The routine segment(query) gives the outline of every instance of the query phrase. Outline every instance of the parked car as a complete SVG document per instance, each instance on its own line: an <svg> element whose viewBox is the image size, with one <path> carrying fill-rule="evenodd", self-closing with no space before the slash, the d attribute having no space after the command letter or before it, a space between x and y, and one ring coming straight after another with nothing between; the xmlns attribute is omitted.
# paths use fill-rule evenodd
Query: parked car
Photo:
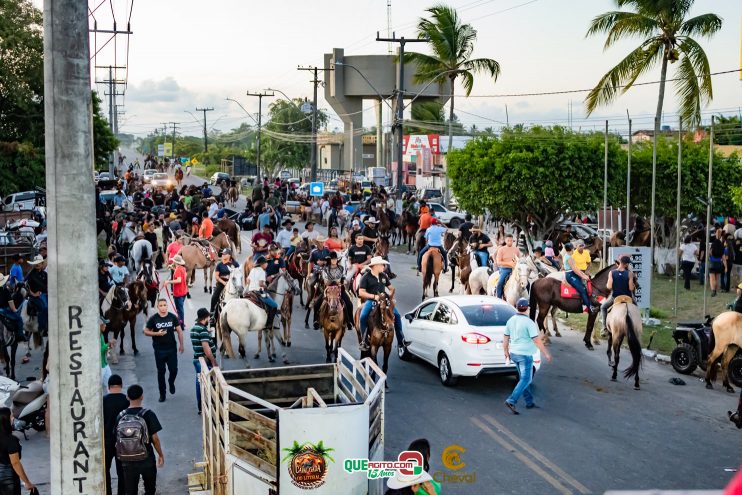
<svg viewBox="0 0 742 495"><path fill-rule="evenodd" d="M228 183L232 182L229 174L222 172L215 172L210 179L209 183L212 185L220 185L222 181L227 181Z"/></svg>
<svg viewBox="0 0 742 495"><path fill-rule="evenodd" d="M146 183L151 183L153 176L159 172L155 169L145 169L143 173L143 181L146 185Z"/></svg>
<svg viewBox="0 0 742 495"><path fill-rule="evenodd" d="M166 188L172 185L174 185L174 181L171 179L167 173L157 173L152 176L152 178L150 182L153 188Z"/></svg>
<svg viewBox="0 0 742 495"><path fill-rule="evenodd" d="M7 211L30 210L37 206L43 206L45 203L45 193L38 190L19 192L11 194L4 198L3 203L3 210Z"/></svg>
<svg viewBox="0 0 742 495"><path fill-rule="evenodd" d="M504 301L495 297L474 295L455 295L427 299L404 316L406 323L404 330L405 336L410 342L408 347L398 347L398 356L403 360L408 360L414 356L438 367L440 379L443 385L451 386L456 384L458 377L477 377L483 374L500 374L513 375L517 374L516 366L506 361L503 349L504 332L507 321L516 314L515 309ZM540 352L534 353L534 371L540 369L541 361Z"/></svg>
<svg viewBox="0 0 742 495"><path fill-rule="evenodd" d="M418 199L423 199L427 201L431 201L441 200L442 202L443 195L440 189L423 188L416 191L416 196L417 194Z"/></svg>
<svg viewBox="0 0 742 495"><path fill-rule="evenodd" d="M465 213L447 209L441 203L428 203L435 217L437 218L446 225L452 228L458 228L461 224L465 222Z"/></svg>

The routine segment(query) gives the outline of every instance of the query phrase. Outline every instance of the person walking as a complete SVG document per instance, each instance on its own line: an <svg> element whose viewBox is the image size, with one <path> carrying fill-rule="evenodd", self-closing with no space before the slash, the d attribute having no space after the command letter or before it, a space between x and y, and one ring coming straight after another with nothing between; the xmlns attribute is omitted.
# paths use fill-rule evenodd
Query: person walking
<svg viewBox="0 0 742 495"><path fill-rule="evenodd" d="M185 320L184 307L185 299L188 292L187 279L187 275L185 267L186 263L180 254L174 256L173 261L175 268L170 280L164 280L162 283L162 288L169 284L172 288L173 301L181 327L183 329Z"/></svg>
<svg viewBox="0 0 742 495"><path fill-rule="evenodd" d="M685 290L690 290L690 284L693 268L696 262L696 258L699 252L697 245L692 242L692 238L688 234L684 239L683 243L679 246L679 252L681 259L681 270L683 271L684 285Z"/></svg>
<svg viewBox="0 0 742 495"><path fill-rule="evenodd" d="M216 346L208 327L208 323L210 316L210 311L206 308L200 308L197 312L196 324L190 329L190 336L194 354L193 358L193 362L196 373L196 398L199 415L202 411L200 381L200 376L201 368L199 358L203 358L209 369L218 366L215 356L216 352Z"/></svg>
<svg viewBox="0 0 742 495"><path fill-rule="evenodd" d="M129 401L122 390L123 384L122 378L116 374L112 374L108 380L108 392L103 398L104 430L104 444L106 473L106 495L112 495L112 485L110 471L112 465L115 459L116 472L118 478L117 495L124 495L125 491L124 474L122 464L116 457L116 436L115 432L118 419L120 413L129 407Z"/></svg>
<svg viewBox="0 0 742 495"><path fill-rule="evenodd" d="M723 234L721 229L717 229L714 238L710 243L709 254L708 272L709 283L711 291L711 297L716 297L720 284L721 275L724 270L723 259L724 253Z"/></svg>
<svg viewBox="0 0 742 495"><path fill-rule="evenodd" d="M537 350L541 351L542 356L550 363L552 359L550 354L542 342L537 324L528 317L529 301L522 297L515 303L518 314L513 316L508 320L504 334L503 349L507 361L511 361L516 365L519 376L519 381L510 396L506 399L505 404L513 414L519 414L516 408L517 403L522 395L525 400L527 410L536 407L531 389L533 362L533 357Z"/></svg>
<svg viewBox="0 0 742 495"><path fill-rule="evenodd" d="M175 381L178 370L178 353L184 353L183 333L177 316L169 312L166 299L159 298L157 302L158 313L149 318L145 326L144 334L152 339L158 377L159 397L159 402L164 402L166 398L165 374L166 368L169 372L168 381L170 393L175 395ZM179 344L176 346L175 335L177 331Z"/></svg>
<svg viewBox="0 0 742 495"><path fill-rule="evenodd" d="M123 469L126 495L138 495L140 477L144 483L144 495L155 495L156 489L157 468L162 468L165 462L164 455L158 434L162 427L157 417L153 411L142 407L144 396L143 388L136 384L129 387L126 394L130 405L118 415L116 427L116 450L117 458L121 461ZM133 442L131 437L125 438L122 434L124 424L130 430L135 430L142 435L142 442ZM132 457L145 457L141 460L127 460Z"/></svg>
<svg viewBox="0 0 742 495"><path fill-rule="evenodd" d="M0 314L14 323L14 330L17 342L24 342L27 340L25 336L23 319L20 314L19 309L16 307L12 292L8 286L8 282L10 277L0 273Z"/></svg>
<svg viewBox="0 0 742 495"><path fill-rule="evenodd" d="M19 441L12 433L12 414L10 409L3 406L0 410L0 494L5 495L21 495L21 489L20 483L22 481L26 489L30 491L35 488L34 484L29 479L21 462L21 446Z"/></svg>

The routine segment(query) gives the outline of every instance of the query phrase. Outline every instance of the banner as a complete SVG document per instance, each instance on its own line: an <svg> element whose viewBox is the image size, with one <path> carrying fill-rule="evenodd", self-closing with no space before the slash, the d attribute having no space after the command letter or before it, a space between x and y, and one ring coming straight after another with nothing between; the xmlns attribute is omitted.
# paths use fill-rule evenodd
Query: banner
<svg viewBox="0 0 742 495"><path fill-rule="evenodd" d="M437 134L432 134L430 135L405 135L403 141L403 154L407 160L408 159L419 151L427 151L433 155L440 155L440 136Z"/></svg>
<svg viewBox="0 0 742 495"><path fill-rule="evenodd" d="M649 309L651 301L651 273L650 269L651 251L651 247L637 247L624 246L609 248L609 259L611 263L617 258L623 256L628 256L631 258L630 269L636 275L638 287L636 289L634 294L636 299L637 306L642 309Z"/></svg>
<svg viewBox="0 0 742 495"><path fill-rule="evenodd" d="M168 156L166 157L172 156L173 150L172 151L173 145L172 143L164 143L163 148L164 146L164 156Z"/></svg>
<svg viewBox="0 0 742 495"><path fill-rule="evenodd" d="M164 157L165 155L164 149L164 145L162 144L158 144L157 147L157 156L160 157Z"/></svg>

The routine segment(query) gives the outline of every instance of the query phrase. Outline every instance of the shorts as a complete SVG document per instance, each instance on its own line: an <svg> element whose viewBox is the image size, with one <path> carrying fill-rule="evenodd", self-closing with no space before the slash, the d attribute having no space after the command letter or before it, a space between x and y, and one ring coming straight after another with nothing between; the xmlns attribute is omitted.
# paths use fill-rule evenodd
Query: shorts
<svg viewBox="0 0 742 495"><path fill-rule="evenodd" d="M716 274L720 274L724 271L722 262L720 261L709 261L709 273Z"/></svg>

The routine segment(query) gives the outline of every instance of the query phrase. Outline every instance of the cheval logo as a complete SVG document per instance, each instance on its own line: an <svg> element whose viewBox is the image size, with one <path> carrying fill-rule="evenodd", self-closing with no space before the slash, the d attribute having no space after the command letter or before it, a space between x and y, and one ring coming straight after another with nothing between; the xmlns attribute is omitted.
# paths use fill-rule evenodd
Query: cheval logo
<svg viewBox="0 0 742 495"><path fill-rule="evenodd" d="M316 444L308 443L300 444L295 440L292 447L283 449L287 454L282 460L282 462L288 462L288 470L292 483L299 488L308 490L318 488L324 484L328 471L328 460L335 462L329 453L334 451L334 449L325 447L322 440Z"/></svg>

